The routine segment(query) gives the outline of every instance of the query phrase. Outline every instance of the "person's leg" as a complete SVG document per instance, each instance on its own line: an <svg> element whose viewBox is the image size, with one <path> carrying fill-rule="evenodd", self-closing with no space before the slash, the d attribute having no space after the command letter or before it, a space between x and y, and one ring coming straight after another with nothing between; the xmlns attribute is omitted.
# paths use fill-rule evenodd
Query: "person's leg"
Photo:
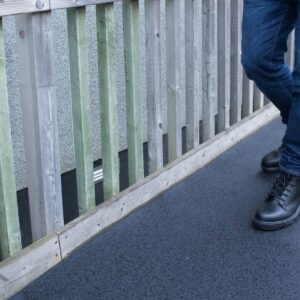
<svg viewBox="0 0 300 300"><path fill-rule="evenodd" d="M296 22L295 31L295 61L293 73L293 77L294 85L293 90L292 101L287 128L285 139L285 146L283 150L282 157L280 163L280 168L286 172L293 175L300 176L300 1L297 0L297 5L298 17Z"/></svg>
<svg viewBox="0 0 300 300"><path fill-rule="evenodd" d="M241 61L247 75L250 79L254 80L259 89L269 98L280 111L283 123L287 124L288 120L292 97L293 83L292 74L290 69L284 61L284 54L287 49L287 41L289 34L294 28L297 15L296 5L293 0L244 0L244 6L242 26L242 54Z"/></svg>
<svg viewBox="0 0 300 300"><path fill-rule="evenodd" d="M300 43L300 0L244 0L242 63L248 76L253 79L264 94L280 109L283 121L287 126L282 157L280 164L282 171L276 180L268 196L256 213L252 223L258 228L265 230L275 230L280 229L294 222L300 213L300 61L299 51ZM296 26L296 60L293 75L284 61L284 53L287 48L287 40L289 33Z"/></svg>

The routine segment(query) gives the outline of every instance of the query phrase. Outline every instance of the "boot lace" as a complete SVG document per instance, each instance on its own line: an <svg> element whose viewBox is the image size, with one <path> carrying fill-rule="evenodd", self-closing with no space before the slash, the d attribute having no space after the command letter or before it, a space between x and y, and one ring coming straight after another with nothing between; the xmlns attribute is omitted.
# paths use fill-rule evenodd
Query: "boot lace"
<svg viewBox="0 0 300 300"><path fill-rule="evenodd" d="M295 186L295 182L292 181L292 180L294 176L286 173L285 172L281 172L281 174L277 177L271 190L268 194L271 198L271 199L278 198L281 204L285 201L286 197L292 190L291 189Z"/></svg>

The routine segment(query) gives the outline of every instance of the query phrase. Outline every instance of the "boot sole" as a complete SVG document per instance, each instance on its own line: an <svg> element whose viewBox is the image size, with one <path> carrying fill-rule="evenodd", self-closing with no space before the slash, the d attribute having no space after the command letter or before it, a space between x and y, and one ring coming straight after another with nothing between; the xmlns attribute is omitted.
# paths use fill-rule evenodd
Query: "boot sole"
<svg viewBox="0 0 300 300"><path fill-rule="evenodd" d="M290 217L288 219L274 222L266 222L254 219L253 218L253 222L252 222L255 228L266 231L273 231L282 229L290 225L294 222L295 222L298 217L300 213L300 204L299 206L294 214Z"/></svg>
<svg viewBox="0 0 300 300"><path fill-rule="evenodd" d="M267 167L263 165L261 165L261 168L264 173L268 173L268 174L272 173L276 173L280 171L280 170L279 166L273 167Z"/></svg>

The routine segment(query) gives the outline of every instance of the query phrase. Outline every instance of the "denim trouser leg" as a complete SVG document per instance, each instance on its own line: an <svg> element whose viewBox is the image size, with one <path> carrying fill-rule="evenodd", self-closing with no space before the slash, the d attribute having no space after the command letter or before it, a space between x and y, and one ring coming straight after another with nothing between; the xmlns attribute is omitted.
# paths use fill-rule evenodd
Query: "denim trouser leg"
<svg viewBox="0 0 300 300"><path fill-rule="evenodd" d="M298 1L297 6L298 16L295 27L295 61L293 73L293 82L294 84L293 89L292 102L290 110L288 124L286 133L285 138L285 147L282 158L280 163L280 167L287 172L295 175L300 176L300 1Z"/></svg>
<svg viewBox="0 0 300 300"><path fill-rule="evenodd" d="M246 74L250 79L254 80L259 89L269 98L280 111L283 123L287 124L287 129L286 134L283 140L284 146L283 156L279 166L290 174L300 175L300 50L300 0L244 0L244 7L242 29L242 61ZM290 33L296 27L296 59L293 74L284 60L284 54L287 49L287 40Z"/></svg>

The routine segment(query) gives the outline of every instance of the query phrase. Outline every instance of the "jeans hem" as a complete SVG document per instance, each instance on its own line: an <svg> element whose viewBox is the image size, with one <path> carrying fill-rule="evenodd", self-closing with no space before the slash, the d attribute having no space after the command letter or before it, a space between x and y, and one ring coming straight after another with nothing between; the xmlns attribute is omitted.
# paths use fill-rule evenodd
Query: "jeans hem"
<svg viewBox="0 0 300 300"><path fill-rule="evenodd" d="M281 170L291 175L298 176L300 177L300 169L299 172L290 170L284 167L280 164L279 165L280 170Z"/></svg>

